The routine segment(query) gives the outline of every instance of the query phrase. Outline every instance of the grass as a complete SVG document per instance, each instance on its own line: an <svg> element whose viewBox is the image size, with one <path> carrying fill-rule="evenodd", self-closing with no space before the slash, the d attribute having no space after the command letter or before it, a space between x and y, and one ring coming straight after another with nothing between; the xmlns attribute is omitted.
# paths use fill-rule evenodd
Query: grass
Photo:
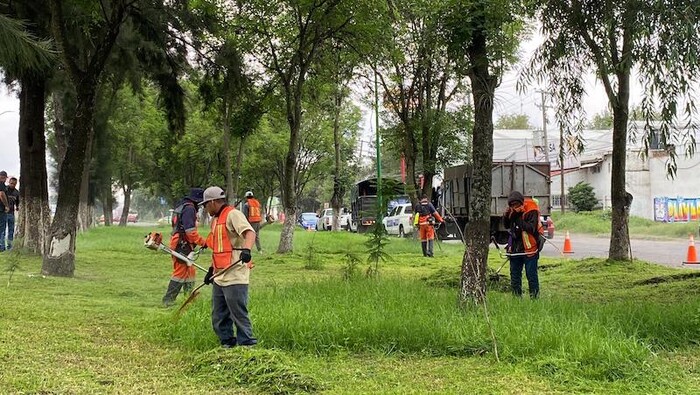
<svg viewBox="0 0 700 395"><path fill-rule="evenodd" d="M611 231L611 224L610 211L604 211L599 210L590 212L568 212L563 215L559 212L553 212L552 215L557 231L563 231L569 230L574 232L604 235L609 235ZM667 223L657 222L639 217L631 216L629 220L630 236L638 237L687 238L689 234L698 235L698 231L700 224L698 221L683 223Z"/></svg>
<svg viewBox="0 0 700 395"><path fill-rule="evenodd" d="M98 228L79 236L75 278L45 278L39 275L41 259L23 256L10 259L2 255L2 269L12 265L15 274L7 287L8 272L0 282L0 387L3 393L290 393L318 392L333 393L537 393L696 393L700 391L700 302L700 279L686 271L637 262L625 264L593 259L574 261L542 258L540 275L543 297L537 301L515 299L495 286L488 296L501 359L498 363L491 352L493 345L481 311L456 309L456 291L463 246L440 243L434 259L421 258L417 242L392 238L386 248L392 258L381 265L377 280L363 277L368 264L364 237L348 233L296 232L294 254L283 256L274 253L280 229L268 225L261 234L265 255L256 255L250 295L251 316L259 345L253 349L220 350L210 326L209 289L180 317L159 305L169 277L170 265L168 256L144 249L141 243L145 228ZM494 269L502 263L494 253L489 264ZM314 259L314 271L304 268Z"/></svg>

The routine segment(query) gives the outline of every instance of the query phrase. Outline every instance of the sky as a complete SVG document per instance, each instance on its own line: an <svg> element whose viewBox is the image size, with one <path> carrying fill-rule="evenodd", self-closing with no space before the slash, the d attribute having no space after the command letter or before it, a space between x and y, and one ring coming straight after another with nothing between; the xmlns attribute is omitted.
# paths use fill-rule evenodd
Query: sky
<svg viewBox="0 0 700 395"><path fill-rule="evenodd" d="M497 89L494 112L494 121L502 114L524 113L528 115L532 125L538 128L542 127L542 112L537 106L541 101L540 95L537 91L539 87L530 87L523 95L516 91L516 86L519 72L541 41L541 37L536 33L532 38L522 43L520 49L522 61L505 74L501 84ZM17 131L19 120L19 102L17 98L17 92L11 90L3 84L0 88L0 170L6 170L10 176L19 174L19 152ZM602 85L591 75L588 79L587 96L584 102L585 109L589 117L606 109L607 101ZM363 140L372 140L374 126L372 109L360 104L363 114ZM633 78L631 103L637 103L641 89L637 81ZM554 111L549 109L548 120L548 125L552 124L554 117Z"/></svg>

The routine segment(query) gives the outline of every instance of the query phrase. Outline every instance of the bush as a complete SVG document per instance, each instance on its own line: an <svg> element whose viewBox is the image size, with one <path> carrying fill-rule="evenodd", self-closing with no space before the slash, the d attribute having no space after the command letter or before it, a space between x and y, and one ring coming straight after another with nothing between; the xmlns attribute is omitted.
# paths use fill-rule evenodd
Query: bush
<svg viewBox="0 0 700 395"><path fill-rule="evenodd" d="M589 183L579 182L575 186L568 189L568 199L576 212L585 211L591 211L597 205L598 201L592 188Z"/></svg>

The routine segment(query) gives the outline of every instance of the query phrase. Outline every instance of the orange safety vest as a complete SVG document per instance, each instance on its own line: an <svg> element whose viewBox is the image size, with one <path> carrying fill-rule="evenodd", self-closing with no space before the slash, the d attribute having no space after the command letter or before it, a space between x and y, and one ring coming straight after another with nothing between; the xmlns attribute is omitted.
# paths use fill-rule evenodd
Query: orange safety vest
<svg viewBox="0 0 700 395"><path fill-rule="evenodd" d="M523 243L524 248L524 252L531 256L538 252L539 248L538 244L538 240L539 236L544 234L544 229L539 218L539 208L536 202L532 199L526 198L523 205L524 207L523 217L529 212L534 211L538 214L536 215L537 221L537 232L533 235L528 232L524 231L521 232Z"/></svg>
<svg viewBox="0 0 700 395"><path fill-rule="evenodd" d="M257 199L253 198L249 198L247 202L248 204L248 221L251 223L257 223L262 221L262 215L261 204Z"/></svg>
<svg viewBox="0 0 700 395"><path fill-rule="evenodd" d="M211 248L212 252L213 266L215 270L227 269L232 262L233 248L230 241L226 227L226 222L228 215L234 208L230 206L226 206L220 213L216 220L212 222L212 230L207 239L207 245Z"/></svg>

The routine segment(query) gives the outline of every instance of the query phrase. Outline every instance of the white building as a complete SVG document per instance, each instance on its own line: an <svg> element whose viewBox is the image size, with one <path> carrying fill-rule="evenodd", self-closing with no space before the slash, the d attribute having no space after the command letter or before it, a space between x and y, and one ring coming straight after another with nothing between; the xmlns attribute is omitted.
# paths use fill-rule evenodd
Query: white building
<svg viewBox="0 0 700 395"><path fill-rule="evenodd" d="M700 220L700 149L700 133L696 138L696 155L688 159L681 151L677 160L677 172L675 178L668 177L667 166L670 157L662 147L652 145L648 157L642 158L643 147L642 143L631 138L628 142L626 188L634 197L630 215L661 221L677 221ZM610 208L611 204L612 138L612 130L586 130L582 133L584 150L576 155L570 154L565 155L564 164L564 191L582 181L592 186L602 208ZM542 136L540 131L510 130L496 130L494 134L494 160L533 161L546 161ZM550 161L552 165L552 181L551 188L553 209L559 208L561 179L561 172L559 164L559 133L555 136L549 136L548 140ZM678 151L684 150L679 146Z"/></svg>

